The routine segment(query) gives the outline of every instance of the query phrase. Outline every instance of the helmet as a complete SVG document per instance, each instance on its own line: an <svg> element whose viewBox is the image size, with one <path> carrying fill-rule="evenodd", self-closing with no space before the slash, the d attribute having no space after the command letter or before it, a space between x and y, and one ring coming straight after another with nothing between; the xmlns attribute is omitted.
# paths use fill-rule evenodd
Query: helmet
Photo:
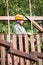
<svg viewBox="0 0 43 65"><path fill-rule="evenodd" d="M15 20L24 20L24 16L18 14L18 15L15 16Z"/></svg>

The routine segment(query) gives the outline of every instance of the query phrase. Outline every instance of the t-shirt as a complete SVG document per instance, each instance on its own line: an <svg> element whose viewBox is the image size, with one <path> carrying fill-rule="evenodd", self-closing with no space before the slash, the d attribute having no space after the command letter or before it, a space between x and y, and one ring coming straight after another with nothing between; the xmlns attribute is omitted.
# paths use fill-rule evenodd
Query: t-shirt
<svg viewBox="0 0 43 65"><path fill-rule="evenodd" d="M15 24L14 26L14 30L15 34L27 34L26 30L25 29L22 25L18 24Z"/></svg>

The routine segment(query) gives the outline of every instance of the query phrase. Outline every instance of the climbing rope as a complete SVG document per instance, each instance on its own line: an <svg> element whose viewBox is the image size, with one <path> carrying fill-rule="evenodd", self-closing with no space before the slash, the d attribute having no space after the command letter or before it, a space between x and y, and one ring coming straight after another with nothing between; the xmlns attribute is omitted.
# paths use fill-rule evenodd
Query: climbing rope
<svg viewBox="0 0 43 65"><path fill-rule="evenodd" d="M32 16L31 4L31 0L29 0L29 4L30 10L30 16ZM33 35L33 29L32 20L31 23L31 32Z"/></svg>
<svg viewBox="0 0 43 65"><path fill-rule="evenodd" d="M10 27L9 16L9 11L8 4L8 0L6 0L7 6L7 10L8 22L8 29L9 39L10 41Z"/></svg>

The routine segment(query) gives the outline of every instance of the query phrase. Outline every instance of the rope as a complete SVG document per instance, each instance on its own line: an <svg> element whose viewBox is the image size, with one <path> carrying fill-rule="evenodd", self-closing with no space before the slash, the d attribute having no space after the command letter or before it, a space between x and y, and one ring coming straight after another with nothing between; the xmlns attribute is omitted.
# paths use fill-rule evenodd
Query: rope
<svg viewBox="0 0 43 65"><path fill-rule="evenodd" d="M10 26L9 17L9 13L8 4L8 0L6 0L7 6L7 10L8 22L8 29L9 39L10 41Z"/></svg>
<svg viewBox="0 0 43 65"><path fill-rule="evenodd" d="M32 16L31 5L31 0L29 0L29 4L30 10L30 16ZM31 21L31 32L33 35L33 26Z"/></svg>

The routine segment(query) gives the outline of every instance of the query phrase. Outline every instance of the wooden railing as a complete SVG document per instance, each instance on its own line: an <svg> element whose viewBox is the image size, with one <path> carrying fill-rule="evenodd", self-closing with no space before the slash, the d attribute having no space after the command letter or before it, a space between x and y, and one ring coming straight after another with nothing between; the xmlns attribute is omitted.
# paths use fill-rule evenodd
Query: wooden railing
<svg viewBox="0 0 43 65"><path fill-rule="evenodd" d="M0 34L0 46L1 52L0 53L1 55L0 60L0 64L3 65L37 65L38 62L38 65L43 65L42 58L43 60L43 53L41 52L41 48L40 43L41 45L40 40L41 38L43 42L43 34L41 34L33 35L33 34L29 36L27 35L17 34L19 35L13 34L10 35L10 39L9 40L9 35L7 34L3 35L5 34ZM36 47L35 48L35 46L36 46Z"/></svg>

